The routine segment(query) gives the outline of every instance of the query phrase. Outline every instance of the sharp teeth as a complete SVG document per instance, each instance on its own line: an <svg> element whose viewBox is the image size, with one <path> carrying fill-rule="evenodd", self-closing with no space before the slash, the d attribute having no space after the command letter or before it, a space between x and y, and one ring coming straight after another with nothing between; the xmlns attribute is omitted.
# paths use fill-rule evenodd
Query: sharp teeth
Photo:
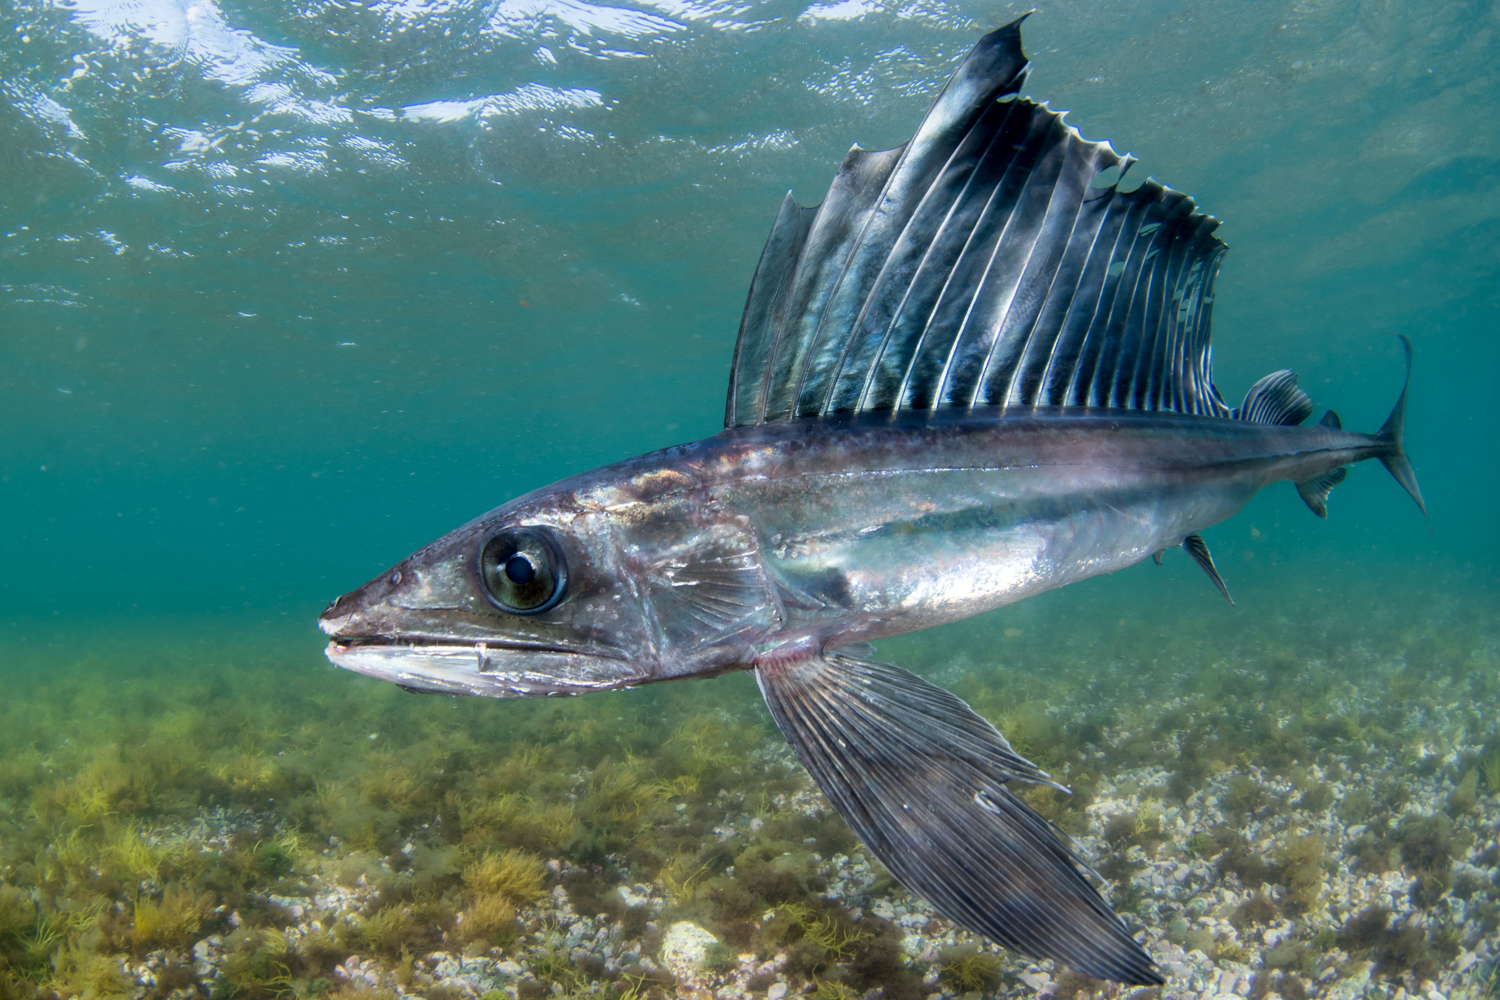
<svg viewBox="0 0 1500 1000"><path fill-rule="evenodd" d="M479 673L486 673L488 669L487 644L481 642L475 645L477 661L477 669Z"/></svg>

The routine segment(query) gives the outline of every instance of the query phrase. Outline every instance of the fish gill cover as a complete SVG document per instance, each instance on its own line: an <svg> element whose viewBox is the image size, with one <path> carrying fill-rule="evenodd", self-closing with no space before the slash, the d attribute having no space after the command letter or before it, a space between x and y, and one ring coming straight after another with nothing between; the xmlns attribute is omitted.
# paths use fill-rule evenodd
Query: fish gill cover
<svg viewBox="0 0 1500 1000"><path fill-rule="evenodd" d="M747 683L632 692L595 701L500 706L415 698L328 674L302 624L334 592L474 513L563 474L714 431L742 298L777 203L789 185L811 202L850 143L895 146L976 34L1021 12L966 4L311 4L22 3L0 10L0 499L6 523L0 748L0 994L20 996L503 994L817 990L822 996L1097 992L1101 985L1000 955L928 913L869 862L787 758ZM1351 426L1377 426L1400 378L1396 332L1412 336L1418 355L1409 430L1438 534L1430 541L1384 477L1357 469L1320 523L1286 487L1207 537L1240 607L1222 603L1182 555L880 650L955 690L1075 793L1038 792L1033 806L1077 837L1161 961L1171 995L1389 996L1493 991L1499 776L1492 452L1497 188L1496 13L1486 4L1044 7L1027 28L1038 67L1027 88L1222 218L1232 252L1217 283L1218 385L1235 399L1273 357Z"/></svg>

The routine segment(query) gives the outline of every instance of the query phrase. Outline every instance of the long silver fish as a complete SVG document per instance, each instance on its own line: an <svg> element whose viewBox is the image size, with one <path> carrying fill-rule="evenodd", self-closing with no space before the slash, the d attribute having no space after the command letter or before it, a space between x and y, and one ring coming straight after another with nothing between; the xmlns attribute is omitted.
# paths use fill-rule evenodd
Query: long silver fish
<svg viewBox="0 0 1500 1000"><path fill-rule="evenodd" d="M1052 828L1011 791L1012 782L1054 784L960 699L904 670L860 657L856 644L969 616L1184 546L1228 597L1199 531L1232 516L1265 484L1289 479L1318 516L1349 464L1378 457L1421 507L1423 502L1402 444L1406 388L1378 434L1346 432L1333 412L1305 427L1314 407L1288 370L1260 379L1237 408L1226 405L1210 379L1210 316L1215 276L1226 248L1189 197L1149 180L1127 193L1117 185L1134 160L1084 138L1058 114L1019 96L1028 68L1017 21L984 37L963 60L908 144L886 151L851 150L820 207L803 209L788 194L760 260L739 331L722 433L569 478L511 501L446 535L328 607L321 619L332 663L419 691L504 697L574 694L752 669L776 723L829 800L893 876L951 920L1024 953L1128 984L1159 984L1163 979Z"/></svg>

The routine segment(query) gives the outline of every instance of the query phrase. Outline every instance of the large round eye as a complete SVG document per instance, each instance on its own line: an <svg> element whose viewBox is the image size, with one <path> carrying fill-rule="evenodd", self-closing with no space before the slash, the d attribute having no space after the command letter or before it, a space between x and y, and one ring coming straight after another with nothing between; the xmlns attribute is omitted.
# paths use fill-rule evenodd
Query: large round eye
<svg viewBox="0 0 1500 1000"><path fill-rule="evenodd" d="M502 530L490 538L483 547L479 563L480 575L491 600L505 612L524 615L537 614L552 608L561 598L566 587L566 568L555 542L547 531L535 528L512 528Z"/></svg>

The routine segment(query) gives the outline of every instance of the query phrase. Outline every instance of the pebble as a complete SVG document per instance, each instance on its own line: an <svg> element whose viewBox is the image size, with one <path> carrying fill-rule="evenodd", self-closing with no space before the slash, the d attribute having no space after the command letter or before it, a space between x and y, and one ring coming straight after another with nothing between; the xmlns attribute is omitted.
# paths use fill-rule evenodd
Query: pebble
<svg viewBox="0 0 1500 1000"><path fill-rule="evenodd" d="M662 961L678 978L691 981L696 979L701 972L709 948L718 943L718 939L707 930L689 921L679 921L670 926L663 940L660 951Z"/></svg>
<svg viewBox="0 0 1500 1000"><path fill-rule="evenodd" d="M1023 973L1019 978L1028 986L1035 991L1040 992L1044 990L1050 985L1051 981L1050 976L1044 973Z"/></svg>

